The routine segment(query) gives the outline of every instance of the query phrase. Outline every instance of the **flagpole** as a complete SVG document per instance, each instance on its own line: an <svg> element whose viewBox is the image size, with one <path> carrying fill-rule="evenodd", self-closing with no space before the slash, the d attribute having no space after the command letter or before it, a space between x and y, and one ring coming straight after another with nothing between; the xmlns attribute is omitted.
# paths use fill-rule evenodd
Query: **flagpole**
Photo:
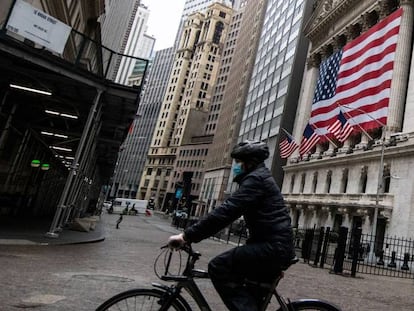
<svg viewBox="0 0 414 311"><path fill-rule="evenodd" d="M335 148L339 148L338 147L327 135L323 134L322 134ZM309 124L312 128L314 130L318 133L319 137L320 135L317 130L319 129L315 127L314 128L313 124L310 124L309 122Z"/></svg>
<svg viewBox="0 0 414 311"><path fill-rule="evenodd" d="M383 187L384 162L385 148L385 131L386 125L375 118L365 111L359 108L350 107L346 105L340 105L348 109L351 109L359 111L365 114L374 121L382 127L381 141L381 145L380 166L378 172L378 179L375 200L374 212L372 228L371 237L370 250L369 257L373 262L375 259L375 250L374 250L377 238L376 236L379 208L379 198L380 192ZM362 131L362 127L358 124L361 129Z"/></svg>
<svg viewBox="0 0 414 311"><path fill-rule="evenodd" d="M361 109L357 108L352 108L346 105L342 105L338 103L336 104L340 107L344 107L350 109L354 109L368 115L368 114ZM365 135L371 140L373 140L373 138L362 128L360 124L356 124ZM348 116L349 119L353 119L353 117L346 111L343 112ZM377 120L373 120L376 121L378 121L378 124L382 124ZM372 117L370 116L369 116L370 118ZM380 125L383 126L385 125Z"/></svg>
<svg viewBox="0 0 414 311"><path fill-rule="evenodd" d="M293 137L290 133L289 135L289 132L286 132L288 131L283 128L281 128L283 132L287 135L292 139L293 139Z"/></svg>

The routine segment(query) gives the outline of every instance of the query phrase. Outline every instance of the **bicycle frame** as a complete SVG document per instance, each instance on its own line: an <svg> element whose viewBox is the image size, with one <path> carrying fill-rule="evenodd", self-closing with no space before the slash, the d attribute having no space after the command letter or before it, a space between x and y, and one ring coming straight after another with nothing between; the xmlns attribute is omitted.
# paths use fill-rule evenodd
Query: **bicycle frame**
<svg viewBox="0 0 414 311"><path fill-rule="evenodd" d="M191 309L186 301L182 298L181 293L182 289L185 289L191 296L202 311L212 311L207 301L201 292L199 288L193 279L188 279L186 280L178 281L175 285L171 287L161 284L156 283L152 283L153 286L165 290L168 294L167 299L163 303L160 309L160 311L169 309L168 308L174 300L179 300L188 310L192 310Z"/></svg>
<svg viewBox="0 0 414 311"><path fill-rule="evenodd" d="M197 284L194 280L194 278L199 278L210 279L207 271L194 269L195 264L201 254L192 251L191 246L187 249L185 249L189 256L186 265L186 267L182 275L172 276L167 275L171 259L172 253L170 253L167 262L165 274L160 278L165 281L174 281L177 283L170 287L157 283L152 283L152 286L165 290L168 295L167 300L163 302L160 310L168 309L168 308L174 300L179 300L182 304L191 309L180 293L184 289L188 292L202 311L212 311L207 301L201 292ZM289 307L282 296L278 294L276 288L281 279L285 276L283 272L281 272L280 276L276 278L274 282L270 284L265 284L249 281L247 282L253 285L262 287L269 291L260 309L261 311L265 311L272 297L274 295L282 310L289 311Z"/></svg>
<svg viewBox="0 0 414 311"><path fill-rule="evenodd" d="M203 270L194 269L196 262L202 254L192 251L191 246L184 249L189 255L184 270L181 274L181 256L180 259L180 268L177 275L171 275L168 270L171 262L172 251L164 254L169 255L167 262L165 262L166 257L164 257L164 265L165 270L164 275L160 275L157 271L156 266L161 254L157 258L154 265L155 274L162 280L167 281L174 281L173 285L169 286L165 284L152 283L154 289L142 288L138 288L122 292L108 299L99 306L96 310L112 310L116 306L120 311L125 306L129 307L130 303L135 306L148 307L152 310L166 311L172 307L178 311L192 311L193 301L201 311L212 311L206 299L195 281L196 278L201 278L210 279L208 273ZM281 267L281 272L272 283L249 280L244 281L245 286L259 287L267 292L261 305L259 311L265 311L269 306L273 295L279 303L278 310L288 311L301 310L310 310L341 311L341 309L333 304L323 300L317 299L297 299L293 301L286 299L277 292L277 285L284 276L284 267ZM191 307L187 299L187 294L185 297L180 294L184 288L191 297ZM291 264L297 263L298 259L292 259Z"/></svg>

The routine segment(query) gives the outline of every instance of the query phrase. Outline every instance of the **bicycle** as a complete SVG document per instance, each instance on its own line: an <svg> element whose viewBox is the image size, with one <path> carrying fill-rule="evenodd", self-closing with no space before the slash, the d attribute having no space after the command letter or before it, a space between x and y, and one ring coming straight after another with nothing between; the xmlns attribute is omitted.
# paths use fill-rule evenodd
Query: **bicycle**
<svg viewBox="0 0 414 311"><path fill-rule="evenodd" d="M152 283L153 288L142 288L132 289L118 294L110 298L99 306L95 311L103 311L118 310L116 311L131 310L160 310L191 311L190 303L185 299L181 293L184 288L187 291L199 308L204 311L211 311L209 304L197 285L194 279L209 279L208 272L200 269L195 269L195 264L199 259L201 255L199 252L193 250L190 244L180 248L188 255L182 274L180 269L178 274L172 275L169 270L174 251L165 246L161 247L163 251L156 259L154 265L154 272L162 281L172 281L176 283L172 286L168 286L164 284ZM250 286L256 286L267 291L260 310L265 311L269 304L272 297L275 297L280 307L278 311L312 310L327 311L341 311L338 307L328 302L317 299L303 299L292 301L284 298L275 289L284 276L283 268L272 284L266 283L259 283L254 281L246 280L246 284ZM164 255L164 266L165 270L162 276L156 270L157 263L163 253ZM300 260L294 259L292 265ZM181 261L181 251L180 254L180 263Z"/></svg>

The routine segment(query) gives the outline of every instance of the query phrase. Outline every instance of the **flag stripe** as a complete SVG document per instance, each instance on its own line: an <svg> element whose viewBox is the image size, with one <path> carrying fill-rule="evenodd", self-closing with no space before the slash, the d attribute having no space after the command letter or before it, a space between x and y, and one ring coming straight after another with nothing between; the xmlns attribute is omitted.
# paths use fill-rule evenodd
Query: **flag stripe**
<svg viewBox="0 0 414 311"><path fill-rule="evenodd" d="M282 129L284 133L285 133L287 137L279 144L280 150L280 157L284 159L284 158L288 158L295 150L299 148L298 144L297 144L293 138L286 130Z"/></svg>
<svg viewBox="0 0 414 311"><path fill-rule="evenodd" d="M281 158L288 158L297 148L298 150L298 146L295 142L294 144L290 143L288 143L285 139L280 145L281 151L280 149L280 154Z"/></svg>
<svg viewBox="0 0 414 311"><path fill-rule="evenodd" d="M310 124L307 124L304 131L302 140L299 148L299 152L301 156L302 156L307 153L319 142L320 138L320 136L315 132Z"/></svg>
<svg viewBox="0 0 414 311"><path fill-rule="evenodd" d="M342 111L343 110L339 110L339 113L336 118L336 121L326 129L330 132L341 142L344 142L351 134L353 132L353 128L348 121L348 120L344 115Z"/></svg>

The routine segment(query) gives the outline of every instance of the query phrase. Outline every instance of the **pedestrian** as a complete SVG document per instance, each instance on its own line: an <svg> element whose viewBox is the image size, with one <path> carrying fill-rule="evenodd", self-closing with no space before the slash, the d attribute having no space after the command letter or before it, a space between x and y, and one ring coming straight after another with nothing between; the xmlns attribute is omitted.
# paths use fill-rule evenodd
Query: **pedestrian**
<svg viewBox="0 0 414 311"><path fill-rule="evenodd" d="M116 223L116 229L119 229L119 224L122 222L123 218L123 214L121 213Z"/></svg>
<svg viewBox="0 0 414 311"><path fill-rule="evenodd" d="M231 157L235 160L232 168L235 182L239 183L239 188L230 197L193 225L185 229L183 233L171 236L168 241L171 248L178 248L187 243L196 243L215 234L243 216L248 230L249 236L245 244L231 249L213 258L208 265L208 272L215 288L229 310L245 310L256 311L266 295L262 292L254 292L243 284L245 279L267 282L273 281L283 267L287 268L295 256L290 216L280 191L269 169L265 165L263 161L269 157L268 145L262 142L245 141L238 144L232 150Z"/></svg>

